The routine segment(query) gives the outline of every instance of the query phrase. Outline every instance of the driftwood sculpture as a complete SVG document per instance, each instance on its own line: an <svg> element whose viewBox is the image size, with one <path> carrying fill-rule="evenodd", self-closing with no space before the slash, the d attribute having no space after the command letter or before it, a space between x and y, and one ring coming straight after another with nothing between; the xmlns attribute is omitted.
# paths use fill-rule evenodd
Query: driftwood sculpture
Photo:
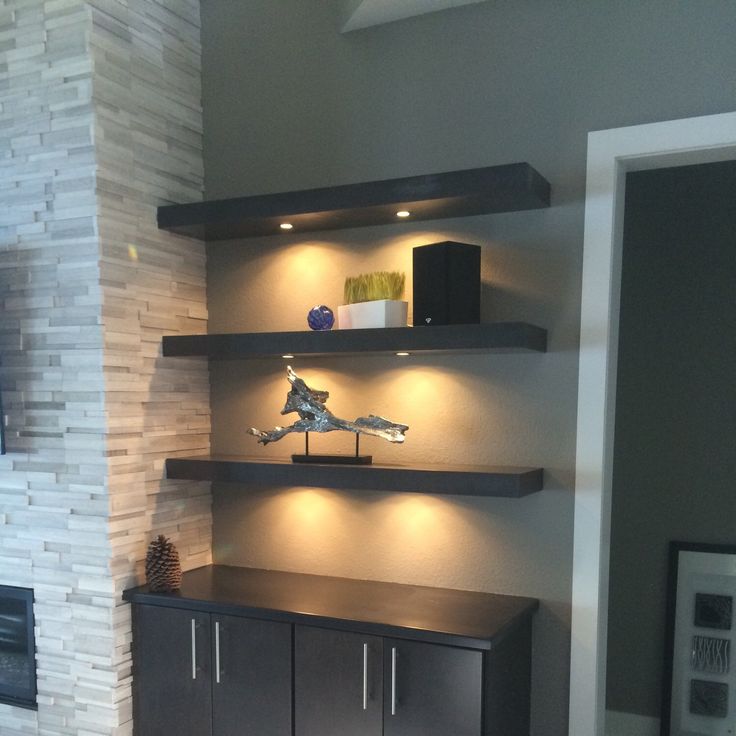
<svg viewBox="0 0 736 736"><path fill-rule="evenodd" d="M405 438L405 432L410 428L406 425L397 424L378 416L359 417L354 421L345 420L333 415L326 405L329 392L312 389L288 365L287 374L291 387L284 407L280 413L284 415L295 412L299 414L300 419L287 427L278 426L269 432L251 428L247 432L257 437L259 442L265 445L279 440L288 434L296 432L311 432L324 433L334 431L343 431L379 437L390 442L403 443Z"/></svg>

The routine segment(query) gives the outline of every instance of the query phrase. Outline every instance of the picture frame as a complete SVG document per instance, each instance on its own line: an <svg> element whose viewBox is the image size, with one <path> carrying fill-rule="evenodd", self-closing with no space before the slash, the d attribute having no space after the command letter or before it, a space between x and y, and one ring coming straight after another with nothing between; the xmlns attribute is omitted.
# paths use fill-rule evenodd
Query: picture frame
<svg viewBox="0 0 736 736"><path fill-rule="evenodd" d="M1 393L0 396L0 455L6 455L5 432L5 416L3 410Z"/></svg>
<svg viewBox="0 0 736 736"><path fill-rule="evenodd" d="M669 548L661 732L661 736L728 736L734 733L736 721L736 593L736 545L730 545L673 541Z"/></svg>

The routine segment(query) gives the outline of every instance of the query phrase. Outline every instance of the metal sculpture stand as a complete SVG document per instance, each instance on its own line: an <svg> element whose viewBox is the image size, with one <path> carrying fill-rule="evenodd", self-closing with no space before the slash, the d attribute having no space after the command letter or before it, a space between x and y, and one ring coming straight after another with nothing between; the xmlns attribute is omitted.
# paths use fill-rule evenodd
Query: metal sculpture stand
<svg viewBox="0 0 736 736"><path fill-rule="evenodd" d="M305 454L292 454L291 458L294 463L318 463L356 465L368 465L372 464L372 455L360 455L359 447L360 443L360 434L356 433L355 438L355 455L311 454L309 448L309 432L305 432Z"/></svg>

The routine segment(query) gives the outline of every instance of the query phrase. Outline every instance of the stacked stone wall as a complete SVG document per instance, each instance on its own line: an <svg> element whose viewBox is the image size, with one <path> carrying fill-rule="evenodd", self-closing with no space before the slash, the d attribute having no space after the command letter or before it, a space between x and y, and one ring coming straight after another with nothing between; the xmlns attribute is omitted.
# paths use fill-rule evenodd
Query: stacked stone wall
<svg viewBox="0 0 736 736"><path fill-rule="evenodd" d="M34 588L39 711L0 705L0 735L94 736L131 734L130 615L120 596L124 587L140 581L146 545L153 534L166 533L177 542L186 568L210 562L211 524L207 484L165 482L162 462L167 455L206 452L209 444L208 372L202 360L163 360L160 356L162 334L206 330L204 244L157 231L154 211L160 203L199 199L202 186L198 3L181 0L0 0L0 385L4 406L8 454L0 458L0 583Z"/></svg>

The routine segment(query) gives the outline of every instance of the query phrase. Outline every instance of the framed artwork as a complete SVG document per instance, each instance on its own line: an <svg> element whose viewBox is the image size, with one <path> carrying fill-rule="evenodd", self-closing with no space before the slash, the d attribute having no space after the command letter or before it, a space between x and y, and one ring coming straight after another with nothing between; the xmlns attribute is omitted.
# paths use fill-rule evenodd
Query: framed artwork
<svg viewBox="0 0 736 736"><path fill-rule="evenodd" d="M666 642L664 666L661 736L733 736L736 732L736 669L732 660L736 643L736 545L721 545L679 542L670 542L667 603Z"/></svg>

